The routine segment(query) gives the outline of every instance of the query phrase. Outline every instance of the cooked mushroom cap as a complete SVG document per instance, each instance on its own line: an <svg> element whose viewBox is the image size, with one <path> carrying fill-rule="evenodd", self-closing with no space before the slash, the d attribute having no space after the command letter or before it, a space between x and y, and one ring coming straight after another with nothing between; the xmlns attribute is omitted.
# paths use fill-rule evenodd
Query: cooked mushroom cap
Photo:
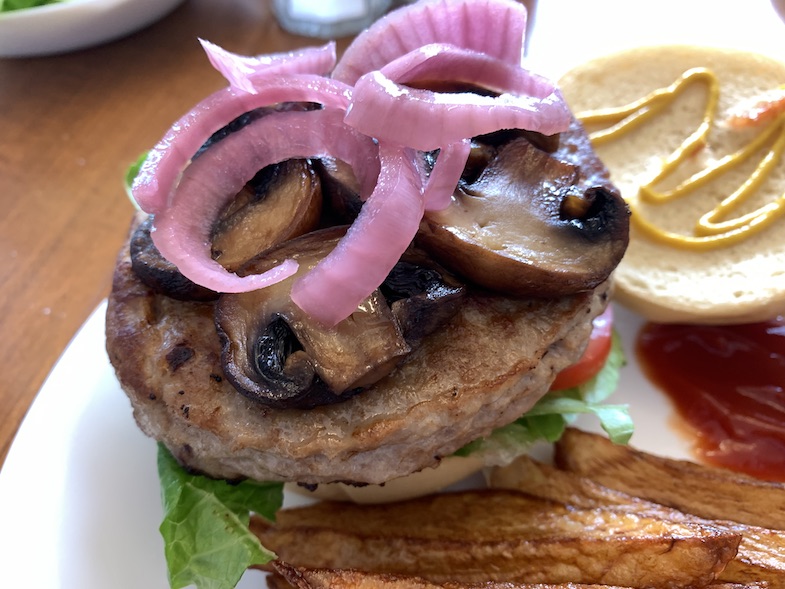
<svg viewBox="0 0 785 589"><path fill-rule="evenodd" d="M428 214L421 225L418 242L444 265L483 287L520 296L556 296L589 290L606 280L623 256L628 240L629 213L625 203L609 182L598 185L590 184L579 166L560 160L558 151L553 156L537 148L524 138L516 138L503 145L474 182L463 184L455 193L452 204L444 211ZM592 169L592 181L597 176Z"/></svg>
<svg viewBox="0 0 785 589"><path fill-rule="evenodd" d="M235 271L244 263L271 247L315 229L319 222L322 208L322 196L319 178L307 160L295 159L265 167L245 186L223 213L213 232L212 243L213 258L230 271Z"/></svg>

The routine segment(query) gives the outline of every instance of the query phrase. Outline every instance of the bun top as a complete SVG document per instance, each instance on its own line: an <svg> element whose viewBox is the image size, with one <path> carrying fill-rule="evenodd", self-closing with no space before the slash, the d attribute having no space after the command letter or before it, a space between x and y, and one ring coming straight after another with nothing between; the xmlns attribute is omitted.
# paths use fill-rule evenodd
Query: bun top
<svg viewBox="0 0 785 589"><path fill-rule="evenodd" d="M630 245L616 273L616 299L652 321L726 324L760 321L785 312L785 165L778 156L760 185L738 207L716 217L715 221L728 221L780 200L778 212L747 237L730 239L721 232L717 244L705 243L705 237L695 238L695 223L743 185L753 174L778 137L785 134L785 119L774 117L770 123L738 129L727 124L731 112L785 84L785 64L771 58L747 52L689 46L660 46L639 48L592 60L568 72L559 83L569 105L591 132L606 128L608 123L596 124L585 118L586 112L625 106L673 84L692 68L706 68L700 80L684 85L678 93L661 101L645 122L604 142L595 141L595 149L610 171L613 180L633 209ZM655 192L664 193L747 146L769 128L774 136L742 163L711 175L707 183L662 203L649 202L640 189L649 183ZM704 141L698 141L671 173L652 183L664 163L702 124L713 79L719 90L715 114ZM661 238L661 230L689 239L690 245L672 243ZM785 111L785 91L780 106ZM643 223L656 229L648 232Z"/></svg>

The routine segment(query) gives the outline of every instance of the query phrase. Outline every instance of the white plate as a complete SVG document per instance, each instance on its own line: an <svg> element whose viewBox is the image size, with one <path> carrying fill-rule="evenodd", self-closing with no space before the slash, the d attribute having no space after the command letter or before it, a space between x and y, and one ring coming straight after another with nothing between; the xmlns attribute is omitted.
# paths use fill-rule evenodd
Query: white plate
<svg viewBox="0 0 785 589"><path fill-rule="evenodd" d="M529 65L544 74L556 78L578 62L624 48L645 45L682 43L741 49L760 52L785 60L785 22L785 0L667 0L645 1L603 0L538 0L533 31L529 43Z"/></svg>
<svg viewBox="0 0 785 589"><path fill-rule="evenodd" d="M116 39L138 30L154 22L170 12L184 0L67 0L54 4L0 13L0 57L23 57L49 55L88 47Z"/></svg>
<svg viewBox="0 0 785 589"><path fill-rule="evenodd" d="M131 415L130 404L115 379L104 348L104 305L100 306L74 338L46 381L19 430L0 475L0 587L32 587L38 589L167 589L163 544L157 531L161 518L155 444L138 431ZM639 448L675 457L688 457L688 446L667 426L672 414L667 401L642 378L630 350L641 320L617 306L617 323L631 362L624 370L620 390L613 401L630 403L637 428L632 442ZM262 574L252 570L243 579L240 588L263 587ZM595 429L596 424L588 419L583 425Z"/></svg>

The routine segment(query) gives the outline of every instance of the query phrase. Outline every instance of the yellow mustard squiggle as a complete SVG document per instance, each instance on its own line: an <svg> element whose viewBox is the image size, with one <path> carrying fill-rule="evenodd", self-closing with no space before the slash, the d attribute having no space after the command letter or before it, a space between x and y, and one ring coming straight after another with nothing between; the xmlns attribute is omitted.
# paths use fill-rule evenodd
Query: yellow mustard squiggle
<svg viewBox="0 0 785 589"><path fill-rule="evenodd" d="M638 196L641 202L661 204L683 197L747 160L768 142L773 142L769 150L751 175L740 187L713 209L703 215L696 223L693 235L684 235L666 230L645 218L634 202L628 203L632 212L632 221L641 232L654 240L681 248L704 250L736 244L766 228L785 214L785 194L752 212L727 220L723 220L752 196L780 162L785 146L785 114L780 115L748 144L734 153L726 156L667 191L657 191L654 186L673 173L683 161L707 144L708 135L714 125L720 91L718 77L708 68L694 68L687 71L670 85L622 107L601 109L580 113L576 116L586 125L609 125L589 135L595 146L615 140L657 115L692 84L702 83L707 86L706 104L701 122L679 147L665 159L659 172L647 183L639 187Z"/></svg>

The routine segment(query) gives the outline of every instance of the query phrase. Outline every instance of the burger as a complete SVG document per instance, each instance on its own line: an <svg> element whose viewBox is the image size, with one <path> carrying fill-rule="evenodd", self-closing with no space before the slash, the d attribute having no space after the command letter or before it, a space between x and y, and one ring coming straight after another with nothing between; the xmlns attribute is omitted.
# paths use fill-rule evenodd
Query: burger
<svg viewBox="0 0 785 589"><path fill-rule="evenodd" d="M556 86L520 65L526 10L513 0L434 0L397 9L358 36L337 62L334 44L271 56L238 56L203 40L209 60L230 82L179 119L133 173L132 194L140 209L117 263L107 311L107 351L141 430L159 442L159 461L165 508L164 534L172 586L205 585L204 555L235 582L245 568L272 558L245 530L250 511L273 517L285 482L310 492L345 493L350 498L397 489L395 497L432 491L450 480L413 488L410 480L450 462L459 477L480 467L508 462L539 439L554 440L575 413L594 411L617 439L629 438L629 424L617 408L599 405L615 382L599 371L607 358L610 373L619 370L619 350L612 354L608 310L613 273L628 245L629 211Z"/></svg>

